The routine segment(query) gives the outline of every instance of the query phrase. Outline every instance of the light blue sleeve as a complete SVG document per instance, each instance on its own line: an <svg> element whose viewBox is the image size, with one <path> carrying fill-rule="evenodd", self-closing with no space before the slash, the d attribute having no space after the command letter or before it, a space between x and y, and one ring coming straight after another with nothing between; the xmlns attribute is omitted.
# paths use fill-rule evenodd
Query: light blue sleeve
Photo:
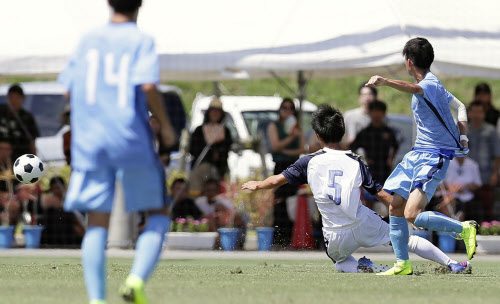
<svg viewBox="0 0 500 304"><path fill-rule="evenodd" d="M436 96L437 90L437 85L434 81L426 79L425 79L420 82L417 85L421 87L424 93L424 98L428 100L432 103L435 103Z"/></svg>
<svg viewBox="0 0 500 304"><path fill-rule="evenodd" d="M77 61L79 57L80 52L82 43L80 43L75 51L70 57L68 63L61 73L58 75L57 82L61 84L69 91L71 91L72 85L74 83L75 79Z"/></svg>
<svg viewBox="0 0 500 304"><path fill-rule="evenodd" d="M160 80L159 78L160 72L158 55L157 55L155 46L154 41L151 37L146 37L142 42L139 48L136 60L132 71L131 82L136 85L149 84L151 83L158 84Z"/></svg>

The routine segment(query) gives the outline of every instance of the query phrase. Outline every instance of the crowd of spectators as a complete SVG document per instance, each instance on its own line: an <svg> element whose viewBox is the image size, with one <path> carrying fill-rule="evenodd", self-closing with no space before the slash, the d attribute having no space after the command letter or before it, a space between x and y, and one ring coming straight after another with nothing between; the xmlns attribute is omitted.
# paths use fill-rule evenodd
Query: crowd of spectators
<svg viewBox="0 0 500 304"><path fill-rule="evenodd" d="M39 223L45 226L41 244L48 246L78 246L84 233L82 222L73 213L67 213L62 209L66 188L64 179L56 176L50 180L48 190L44 192L37 186L20 185L12 176L12 163L19 155L36 152L34 141L39 134L33 115L23 109L24 95L22 88L17 84L11 86L8 92L6 105L0 105L0 207L2 223L11 225ZM495 194L500 166L500 113L492 103L491 89L487 83L480 83L475 88L473 98L468 107L468 127L470 153L468 157L452 159L448 174L429 207L461 220L470 219L489 221L495 219ZM233 142L229 129L225 126L226 118L222 103L218 98L213 98L205 114L203 124L195 129L190 138L189 152L192 157L191 173L188 179L180 178L174 180L169 187L169 194L172 219L187 218L208 221L210 231L229 226L246 228L245 215L236 210L234 203L224 197L221 185L229 173L228 158ZM388 124L386 103L379 99L377 89L360 85L358 92L360 107L345 112L346 133L338 149L349 149L365 158L375 179L383 183L391 173L394 160L399 148L395 130ZM266 134L275 166L273 174L278 174L292 164L304 153L313 153L321 148L315 134L305 137L292 99L285 97L277 110L278 120L269 123ZM275 232L275 245L286 247L290 245L294 223L287 211L287 200L297 195L297 188L287 184L274 191L273 213ZM169 164L170 149L161 145L159 125L155 117L151 115L150 123L154 136L154 145L165 167ZM69 145L71 135L69 119L70 109L66 107L61 117L66 127L64 137L64 153L69 165L71 156ZM363 203L371 208L376 199L368 193L363 193ZM240 242L241 249L244 237L243 232Z"/></svg>

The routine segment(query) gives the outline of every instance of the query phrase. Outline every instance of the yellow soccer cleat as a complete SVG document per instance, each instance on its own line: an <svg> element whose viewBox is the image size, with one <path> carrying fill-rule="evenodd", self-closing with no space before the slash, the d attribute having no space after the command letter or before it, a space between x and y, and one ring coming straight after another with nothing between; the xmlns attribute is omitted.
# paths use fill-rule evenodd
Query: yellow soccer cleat
<svg viewBox="0 0 500 304"><path fill-rule="evenodd" d="M122 297L125 301L134 303L135 304L147 304L149 303L146 298L144 290L144 281L139 277L135 275L129 275L126 280L124 285L120 288L119 292Z"/></svg>
<svg viewBox="0 0 500 304"><path fill-rule="evenodd" d="M467 253L468 259L472 259L475 253L477 244L476 241L476 236L477 230L479 226L477 222L475 221L465 221L467 222L462 222L463 228L462 233L461 231L459 240L460 238L464 241Z"/></svg>
<svg viewBox="0 0 500 304"><path fill-rule="evenodd" d="M378 273L375 275L411 275L414 273L413 272L410 260L405 260L407 261L400 261L396 262L392 268L384 272Z"/></svg>
<svg viewBox="0 0 500 304"><path fill-rule="evenodd" d="M108 303L104 300L94 300L90 301L90 304L106 304Z"/></svg>

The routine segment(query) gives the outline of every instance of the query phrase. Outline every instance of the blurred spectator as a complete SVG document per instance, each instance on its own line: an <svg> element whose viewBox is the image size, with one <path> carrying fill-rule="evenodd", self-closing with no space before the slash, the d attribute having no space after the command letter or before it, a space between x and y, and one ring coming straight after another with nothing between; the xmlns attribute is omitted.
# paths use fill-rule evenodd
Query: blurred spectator
<svg viewBox="0 0 500 304"><path fill-rule="evenodd" d="M375 180L383 184L391 172L393 161L398 151L399 146L394 131L384 123L387 108L384 102L376 100L368 104L369 112L369 117L371 121L369 125L358 133L354 141L350 144L350 149L355 152L362 151L358 153L365 157L366 161ZM372 208L376 198L368 193L367 191L363 191L364 202L367 207Z"/></svg>
<svg viewBox="0 0 500 304"><path fill-rule="evenodd" d="M274 174L279 174L297 160L301 154L305 152L304 148L305 144L300 127L297 123L297 114L293 100L289 98L284 98L278 111L279 117L278 121L269 124L267 134L271 147L273 160L275 163ZM275 202L273 211L275 231L274 238L274 243L284 246L290 246L293 224L289 218L287 212L286 199L296 193L298 188L289 184L286 184L275 190Z"/></svg>
<svg viewBox="0 0 500 304"><path fill-rule="evenodd" d="M8 192L13 194L13 186L17 181L14 176L12 170L13 166L11 158L13 152L12 147L8 140L4 138L0 138L0 177L1 175L0 182L0 192Z"/></svg>
<svg viewBox="0 0 500 304"><path fill-rule="evenodd" d="M68 213L63 210L64 198L66 192L65 181L60 177L53 177L50 181L49 191L47 193L43 193L41 197L42 217L40 222L44 227L42 234L41 244L51 246L79 246L85 231L83 227L73 213Z"/></svg>
<svg viewBox="0 0 500 304"><path fill-rule="evenodd" d="M220 196L220 185L218 180L210 179L205 182L203 190L203 195L199 197L195 200L195 204L203 214L209 221L210 231L217 231L218 228L225 227L243 228L239 239L239 246L241 249L244 239L246 224L241 215L235 209L232 202Z"/></svg>
<svg viewBox="0 0 500 304"><path fill-rule="evenodd" d="M387 108L385 103L381 101L375 101L369 104L369 116L371 120L369 126L360 131L352 143L350 147L354 152L361 148L363 149L366 160L375 179L382 183L387 179L391 172L393 161L398 151L399 146L394 131L385 124L385 117Z"/></svg>
<svg viewBox="0 0 500 304"><path fill-rule="evenodd" d="M358 99L361 107L346 111L344 116L345 120L345 135L342 141L343 146L347 148L355 139L357 135L360 131L368 126L370 122L369 109L368 107L370 103L376 100L378 93L376 88L372 87L366 87L364 82L359 86L358 95Z"/></svg>
<svg viewBox="0 0 500 304"><path fill-rule="evenodd" d="M62 133L63 141L63 152L65 156L66 163L69 165L71 164L71 137L70 116L70 105L66 105L62 114L61 115L61 119L63 126L61 130L58 132Z"/></svg>
<svg viewBox="0 0 500 304"><path fill-rule="evenodd" d="M0 138L0 212L2 213L1 224L7 225L9 221L9 214L5 211L8 207L7 205L14 192L14 186L18 183L12 171L12 163L11 158L12 152L12 148L8 140L4 138Z"/></svg>
<svg viewBox="0 0 500 304"><path fill-rule="evenodd" d="M37 186L33 184L29 185L20 183L15 186L15 190L14 195L10 197L7 202L6 206L8 214L8 219L9 225L13 225L16 226L21 220L24 224L31 225L35 225L38 223L36 222L38 215L39 211L39 202L38 197L39 195Z"/></svg>
<svg viewBox="0 0 500 304"><path fill-rule="evenodd" d="M191 136L190 149L190 153L194 158L192 162L193 166L199 161L199 166L192 168L192 172L190 180L192 190L199 193L202 188L205 181L210 178L222 179L228 170L228 166L227 161L230 148L233 142L229 129L224 124L224 119L226 114L223 110L221 102L216 96L211 102L205 114L203 124L195 129ZM207 147L206 155L201 155ZM204 157L200 160L198 159Z"/></svg>
<svg viewBox="0 0 500 304"><path fill-rule="evenodd" d="M498 171L500 167L500 140L493 125L485 122L485 107L483 103L479 101L474 101L469 106L468 112L469 120L468 126L469 148L470 150L469 157L478 163L481 175L481 179L483 184L477 193L478 198L482 205L484 212L484 220L489 221L493 220L494 188L498 181Z"/></svg>
<svg viewBox="0 0 500 304"><path fill-rule="evenodd" d="M461 221L474 219L478 221L476 209L474 202L474 192L480 188L482 184L478 165L475 161L468 157L461 157L459 158L455 158L451 161L445 178L443 181L444 191L441 191L442 201L439 211L450 217L455 218Z"/></svg>
<svg viewBox="0 0 500 304"><path fill-rule="evenodd" d="M195 219L199 219L202 217L202 213L195 203L192 199L188 197L188 193L189 187L188 183L183 178L179 178L174 180L170 188L170 195L172 199L173 209L172 207L171 215L172 219L183 218L191 217Z"/></svg>
<svg viewBox="0 0 500 304"><path fill-rule="evenodd" d="M500 117L500 112L494 106L492 102L492 98L491 89L488 84L483 82L476 85L474 93L474 101L479 101L484 105L485 111L485 121L490 124L496 126Z"/></svg>
<svg viewBox="0 0 500 304"><path fill-rule="evenodd" d="M36 154L35 140L39 135L38 127L32 115L22 108L25 97L22 89L19 84L14 84L8 89L7 99L8 103L0 105L0 136L7 138L11 144L13 149L12 159L14 160L24 154Z"/></svg>
<svg viewBox="0 0 500 304"><path fill-rule="evenodd" d="M170 154L171 148L170 148L166 146L165 145L161 139L161 131L160 124L157 118L153 115L150 116L150 120L149 122L153 132L153 138L155 150L157 152L164 167L168 167L170 160Z"/></svg>

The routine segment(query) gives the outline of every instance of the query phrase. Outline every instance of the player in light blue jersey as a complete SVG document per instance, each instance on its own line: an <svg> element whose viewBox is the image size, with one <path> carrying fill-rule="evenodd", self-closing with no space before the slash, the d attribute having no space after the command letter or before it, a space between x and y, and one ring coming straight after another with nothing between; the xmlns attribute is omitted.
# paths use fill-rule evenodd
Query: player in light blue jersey
<svg viewBox="0 0 500 304"><path fill-rule="evenodd" d="M431 230L453 232L459 233L465 244L469 260L473 257L476 247L476 232L478 225L473 221L460 222L437 212L423 212L440 182L445 176L450 160L454 157L465 156L468 150L467 125L466 107L458 99L445 89L437 77L429 70L434 58L434 52L431 44L424 38L414 38L407 42L402 52L405 59L405 65L409 74L415 79L416 84L404 81L390 79L374 75L366 85L371 87L388 86L400 91L413 94L411 104L417 127L417 135L414 147L397 166L384 185L385 190L394 194L390 207L390 235L397 261L393 268L380 275L399 275L412 274L412 267L409 260L407 239L409 234L407 220L419 227ZM457 110L458 130L451 113L450 107Z"/></svg>
<svg viewBox="0 0 500 304"><path fill-rule="evenodd" d="M160 121L162 139L167 146L174 144L175 137L156 86L159 81L159 65L153 38L138 30L136 22L141 0L108 0L113 12L110 23L95 30L84 36L64 71L59 76L58 81L67 87L71 105L72 140L71 145L73 171L64 208L69 211L76 210L88 212L88 226L82 245L82 258L85 282L90 303L95 304L106 303L106 266L105 251L116 181L120 181L123 188L127 212L146 211L148 216L146 225L137 242L135 259L130 273L120 291L124 299L137 303L147 303L144 293L144 283L153 272L161 251L164 236L170 225L165 202L165 179L163 167L154 151L152 132L149 125L148 108Z"/></svg>

